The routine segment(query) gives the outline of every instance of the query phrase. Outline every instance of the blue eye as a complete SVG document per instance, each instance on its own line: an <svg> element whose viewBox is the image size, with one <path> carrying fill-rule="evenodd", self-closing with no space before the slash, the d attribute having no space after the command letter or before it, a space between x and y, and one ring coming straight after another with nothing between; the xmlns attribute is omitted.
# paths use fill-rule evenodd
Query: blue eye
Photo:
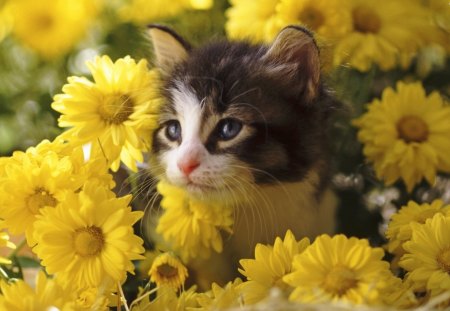
<svg viewBox="0 0 450 311"><path fill-rule="evenodd" d="M176 141L181 139L181 127L180 123L176 120L171 120L166 123L166 127L165 132L166 137L171 141Z"/></svg>
<svg viewBox="0 0 450 311"><path fill-rule="evenodd" d="M229 140L237 136L241 130L242 128L242 123L238 120L230 118L226 118L228 119L223 119L219 122L217 126L218 132L220 139L225 140Z"/></svg>

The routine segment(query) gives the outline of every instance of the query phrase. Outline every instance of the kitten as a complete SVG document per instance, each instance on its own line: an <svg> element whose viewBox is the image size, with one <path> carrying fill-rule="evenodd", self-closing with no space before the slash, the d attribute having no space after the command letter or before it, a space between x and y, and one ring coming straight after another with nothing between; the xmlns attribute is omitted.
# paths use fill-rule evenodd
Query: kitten
<svg viewBox="0 0 450 311"><path fill-rule="evenodd" d="M252 45L246 42L213 42L194 49L177 34L164 26L152 25L149 29L157 63L163 74L163 92L166 102L160 118L160 128L154 133L152 158L150 164L153 175L163 178L170 183L185 188L194 196L234 203L235 207L235 218L234 234L225 241L223 258L234 264L231 270L235 271L239 258L252 258L256 243L273 243L275 236L283 237L287 229L291 229L298 239L305 236L313 237L321 233L332 233L334 229L334 212L336 201L328 187L329 179L329 164L327 146L327 133L329 115L335 107L335 102L321 82L319 57L319 51L311 33L304 28L290 26L282 30L271 45ZM216 273L222 273L226 279L227 272L209 271L215 274L215 280L220 279ZM203 263L201 271L207 274L205 267Z"/></svg>

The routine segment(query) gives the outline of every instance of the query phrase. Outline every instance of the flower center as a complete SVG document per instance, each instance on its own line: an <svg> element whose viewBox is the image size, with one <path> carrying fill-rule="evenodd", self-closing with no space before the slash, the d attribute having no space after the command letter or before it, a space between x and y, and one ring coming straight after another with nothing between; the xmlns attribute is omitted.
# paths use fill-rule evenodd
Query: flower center
<svg viewBox="0 0 450 311"><path fill-rule="evenodd" d="M411 115L407 116L403 116L397 123L397 129L399 136L403 140L408 143L413 142L422 142L428 139L428 127L426 123L419 117Z"/></svg>
<svg viewBox="0 0 450 311"><path fill-rule="evenodd" d="M166 263L163 264L157 267L157 271L160 276L165 278L168 279L175 277L178 275L178 269Z"/></svg>
<svg viewBox="0 0 450 311"><path fill-rule="evenodd" d="M354 8L352 12L353 22L354 29L359 32L366 33L378 33L381 27L381 21L378 15L374 14L373 10L363 6L358 7Z"/></svg>
<svg viewBox="0 0 450 311"><path fill-rule="evenodd" d="M441 252L438 255L436 259L439 267L445 272L450 275L450 247L446 249L445 249Z"/></svg>
<svg viewBox="0 0 450 311"><path fill-rule="evenodd" d="M327 292L340 296L344 295L348 290L356 286L357 282L356 275L352 270L340 265L337 265L328 273L323 284L323 286Z"/></svg>
<svg viewBox="0 0 450 311"><path fill-rule="evenodd" d="M132 113L134 109L134 105L132 99L128 95L122 94L118 94L114 95L109 95L105 97L102 104L99 108L99 113L103 120L109 123L120 124L127 120Z"/></svg>
<svg viewBox="0 0 450 311"><path fill-rule="evenodd" d="M83 257L95 256L102 251L105 242L103 233L101 229L92 225L91 227L81 228L75 231L74 236L74 244L75 252L79 255Z"/></svg>
<svg viewBox="0 0 450 311"><path fill-rule="evenodd" d="M39 29L45 31L49 30L53 25L54 23L54 19L49 15L42 14L40 15L35 16L34 21L34 23L37 29Z"/></svg>
<svg viewBox="0 0 450 311"><path fill-rule="evenodd" d="M324 21L324 17L322 13L316 9L311 7L307 7L306 9L301 12L299 18L302 23L314 30L316 30L321 26L323 25Z"/></svg>
<svg viewBox="0 0 450 311"><path fill-rule="evenodd" d="M30 195L27 200L27 207L32 214L35 215L39 214L39 209L44 207L47 206L54 207L56 206L58 202L45 188L40 187L36 188L34 194Z"/></svg>

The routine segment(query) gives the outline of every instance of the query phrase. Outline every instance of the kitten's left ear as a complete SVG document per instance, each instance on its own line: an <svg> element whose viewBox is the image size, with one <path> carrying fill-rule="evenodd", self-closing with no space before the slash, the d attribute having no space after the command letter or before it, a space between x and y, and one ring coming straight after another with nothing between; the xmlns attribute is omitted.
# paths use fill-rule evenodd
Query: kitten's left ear
<svg viewBox="0 0 450 311"><path fill-rule="evenodd" d="M319 90L320 72L320 64L319 49L315 41L312 33L308 30L302 27L294 26L289 26L281 30L264 56L264 59L269 61L272 68L280 68L280 73L288 76L295 82L294 88L300 87L297 93L302 93L305 101L311 102L318 94Z"/></svg>
<svg viewBox="0 0 450 311"><path fill-rule="evenodd" d="M148 25L148 32L152 42L157 65L161 69L164 74L169 74L177 64L185 60L188 56L191 46L179 35L173 30L165 26L154 24Z"/></svg>

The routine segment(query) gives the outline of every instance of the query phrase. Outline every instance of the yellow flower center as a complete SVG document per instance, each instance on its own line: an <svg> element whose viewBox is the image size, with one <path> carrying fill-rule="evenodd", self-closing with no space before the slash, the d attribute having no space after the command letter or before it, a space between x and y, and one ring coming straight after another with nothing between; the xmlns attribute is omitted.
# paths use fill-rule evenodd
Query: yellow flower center
<svg viewBox="0 0 450 311"><path fill-rule="evenodd" d="M104 98L102 103L99 107L98 112L104 121L115 124L120 124L127 120L132 113L134 109L134 105L132 99L128 95L120 94L114 95L109 95Z"/></svg>
<svg viewBox="0 0 450 311"><path fill-rule="evenodd" d="M450 246L449 248L445 249L441 252L438 255L436 259L439 267L445 272L448 274L450 274Z"/></svg>
<svg viewBox="0 0 450 311"><path fill-rule="evenodd" d="M56 206L58 202L45 188L39 187L37 188L36 188L34 193L28 197L27 202L27 207L30 212L34 215L40 214L39 213L39 209L44 207L47 206L54 207Z"/></svg>
<svg viewBox="0 0 450 311"><path fill-rule="evenodd" d="M353 9L352 14L353 20L353 24L355 31L366 33L378 33L381 27L381 21L378 15L374 13L372 9L362 6L360 6Z"/></svg>
<svg viewBox="0 0 450 311"><path fill-rule="evenodd" d="M94 256L101 252L103 248L105 242L103 233L101 229L92 225L91 227L82 228L75 231L74 238L74 248L76 253L81 256L84 257Z"/></svg>
<svg viewBox="0 0 450 311"><path fill-rule="evenodd" d="M408 143L413 142L422 142L428 139L428 127L426 123L420 117L409 115L410 116L405 116L400 119L397 123L397 129L399 137Z"/></svg>
<svg viewBox="0 0 450 311"><path fill-rule="evenodd" d="M321 26L323 25L324 21L324 17L322 13L318 10L314 8L310 7L306 7L300 14L299 18L302 23L314 30L316 30Z"/></svg>
<svg viewBox="0 0 450 311"><path fill-rule="evenodd" d="M350 269L344 266L337 265L329 272L325 278L323 285L324 289L328 292L334 295L341 296L345 294L348 290L356 286L357 282L356 276L354 272Z"/></svg>
<svg viewBox="0 0 450 311"><path fill-rule="evenodd" d="M165 263L157 267L157 273L163 278L170 279L176 277L178 274L178 270L177 268L172 266L167 263Z"/></svg>
<svg viewBox="0 0 450 311"><path fill-rule="evenodd" d="M34 17L34 24L36 28L36 29L40 30L45 31L49 30L53 25L54 24L54 20L52 16L44 14L39 15L39 14Z"/></svg>

